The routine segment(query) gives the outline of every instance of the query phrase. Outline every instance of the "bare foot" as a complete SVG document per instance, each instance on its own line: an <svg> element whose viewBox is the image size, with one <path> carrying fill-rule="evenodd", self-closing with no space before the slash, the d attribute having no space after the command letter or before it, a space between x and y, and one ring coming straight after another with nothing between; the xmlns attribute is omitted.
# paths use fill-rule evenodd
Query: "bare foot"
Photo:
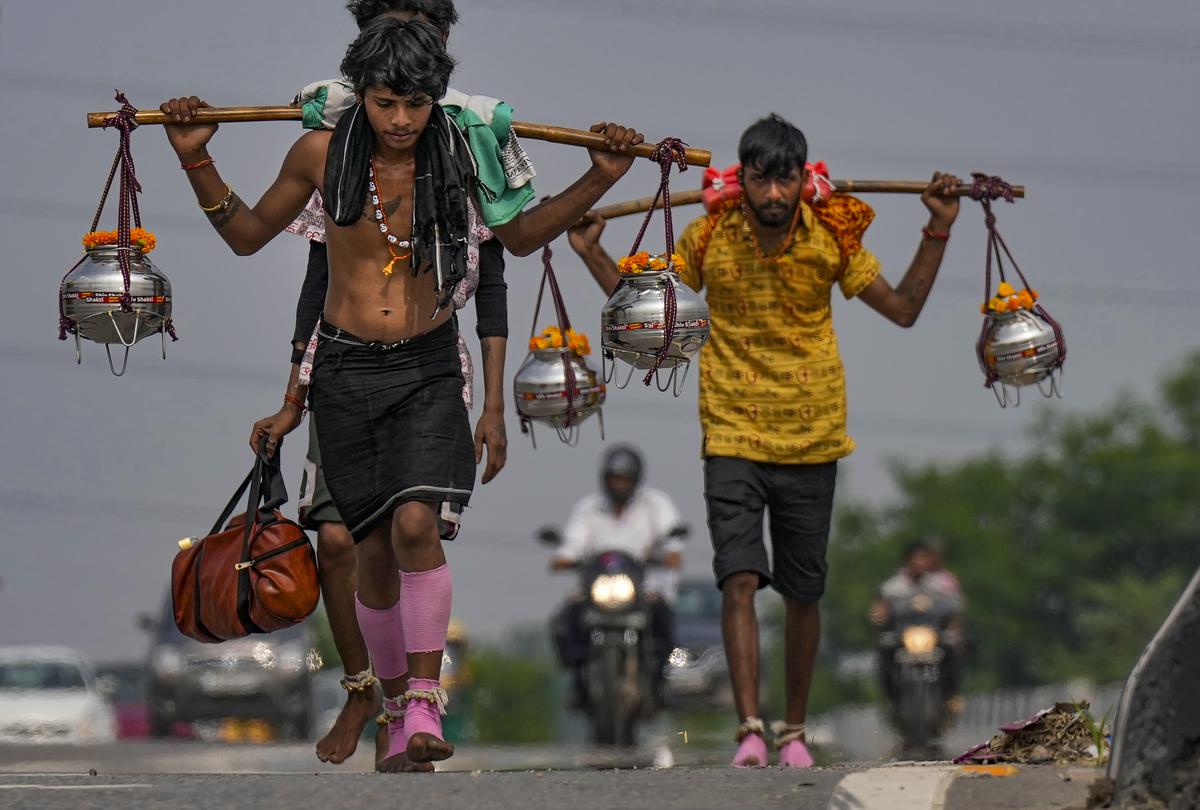
<svg viewBox="0 0 1200 810"><path fill-rule="evenodd" d="M377 730L375 740L375 766L377 772L386 773L434 772L434 767L432 763L413 763L408 757L407 752L400 753L388 759L387 755L389 740L389 734L387 725L381 725Z"/></svg>
<svg viewBox="0 0 1200 810"><path fill-rule="evenodd" d="M450 758L454 752L454 746L430 733L418 732L410 737L407 749L407 756L414 763L432 763Z"/></svg>
<svg viewBox="0 0 1200 810"><path fill-rule="evenodd" d="M434 771L434 766L432 762L413 762L406 753L401 753L385 759L376 764L376 771L382 773L422 773Z"/></svg>
<svg viewBox="0 0 1200 810"><path fill-rule="evenodd" d="M377 692L373 690L348 693L347 700L333 727L316 745L316 755L320 761L341 764L353 755L365 726L380 710L380 702Z"/></svg>

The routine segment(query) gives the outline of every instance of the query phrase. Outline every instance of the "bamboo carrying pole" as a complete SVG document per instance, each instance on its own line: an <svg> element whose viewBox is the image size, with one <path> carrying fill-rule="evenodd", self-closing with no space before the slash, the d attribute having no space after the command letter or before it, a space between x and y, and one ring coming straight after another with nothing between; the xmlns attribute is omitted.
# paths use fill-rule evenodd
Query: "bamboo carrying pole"
<svg viewBox="0 0 1200 810"><path fill-rule="evenodd" d="M207 108L196 111L192 123L224 123L270 121L297 121L303 118L302 108L293 106L253 106L249 107ZM578 146L607 151L602 136L596 133L549 125L512 121L512 127L519 137L561 144ZM141 110L136 113L135 120L139 125L162 125L172 123L171 118L159 110ZM708 167L711 162L711 152L707 150L688 148L686 154L689 165ZM116 112L93 112L87 114L87 127L95 128L104 126L104 122L114 116ZM635 156L648 158L655 147L654 143L645 143L628 150Z"/></svg>
<svg viewBox="0 0 1200 810"><path fill-rule="evenodd" d="M924 181L843 180L842 180L842 179L831 180L837 192L862 194L867 193L921 194L929 184ZM654 201L654 197L645 197L598 208L596 212L606 220L649 211ZM672 193L671 199L672 207L696 204L702 202L702 192L697 189ZM964 184L956 187L953 193L958 196L968 196L972 186ZM1014 197L1025 198L1025 186L1012 186ZM661 199L655 209L661 209L663 205Z"/></svg>

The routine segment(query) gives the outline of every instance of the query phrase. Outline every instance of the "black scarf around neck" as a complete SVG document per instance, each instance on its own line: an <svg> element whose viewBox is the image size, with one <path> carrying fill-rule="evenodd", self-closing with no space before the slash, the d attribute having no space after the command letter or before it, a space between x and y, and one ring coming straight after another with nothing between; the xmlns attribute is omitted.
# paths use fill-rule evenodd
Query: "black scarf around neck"
<svg viewBox="0 0 1200 810"><path fill-rule="evenodd" d="M466 140L438 103L434 104L428 123L417 143L414 190L413 273L433 271L439 310L448 305L458 285L466 276L469 221L467 207L478 174ZM324 208L335 224L341 227L353 225L361 217L368 198L369 169L376 139L361 103L347 110L337 123L328 149L324 186Z"/></svg>

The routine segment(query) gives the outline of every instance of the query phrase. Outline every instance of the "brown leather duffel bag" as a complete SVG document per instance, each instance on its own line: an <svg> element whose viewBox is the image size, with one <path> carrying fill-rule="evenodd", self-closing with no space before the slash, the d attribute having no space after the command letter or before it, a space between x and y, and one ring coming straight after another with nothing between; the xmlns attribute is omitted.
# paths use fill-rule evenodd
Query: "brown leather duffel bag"
<svg viewBox="0 0 1200 810"><path fill-rule="evenodd" d="M319 596L316 557L307 536L301 527L277 511L288 498L280 470L278 450L273 460L267 457L261 447L252 470L226 506L207 537L187 543L175 557L172 568L172 590L175 621L182 634L200 641L215 643L256 633L267 633L303 622L316 608ZM248 487L249 493L246 513L225 522Z"/></svg>

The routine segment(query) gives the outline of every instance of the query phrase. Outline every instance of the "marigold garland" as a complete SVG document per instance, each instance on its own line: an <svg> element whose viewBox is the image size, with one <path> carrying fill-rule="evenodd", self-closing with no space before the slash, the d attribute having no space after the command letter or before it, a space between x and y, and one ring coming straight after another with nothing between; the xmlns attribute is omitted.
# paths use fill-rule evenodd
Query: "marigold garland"
<svg viewBox="0 0 1200 810"><path fill-rule="evenodd" d="M1028 288L1017 291L1009 282L1001 282L997 290L997 294L980 306L983 314L993 313L1014 312L1021 309L1032 310L1040 297L1035 289Z"/></svg>
<svg viewBox="0 0 1200 810"><path fill-rule="evenodd" d="M96 231L85 234L82 239L83 247L87 250L110 245L116 245L118 241L118 231ZM153 233L142 228L133 228L130 232L130 243L139 247L143 254L153 251L156 246L156 238Z"/></svg>
<svg viewBox="0 0 1200 810"><path fill-rule="evenodd" d="M621 258L617 264L618 271L623 274L639 274L649 271L662 271L670 269L677 273L683 272L686 267L684 259L678 254L671 254L668 261L667 254L649 254L646 250Z"/></svg>
<svg viewBox="0 0 1200 810"><path fill-rule="evenodd" d="M590 345L587 335L568 328L565 343L562 332L558 326L550 325L541 334L530 339L529 347L531 351L568 348L577 356L585 356L591 353Z"/></svg>

